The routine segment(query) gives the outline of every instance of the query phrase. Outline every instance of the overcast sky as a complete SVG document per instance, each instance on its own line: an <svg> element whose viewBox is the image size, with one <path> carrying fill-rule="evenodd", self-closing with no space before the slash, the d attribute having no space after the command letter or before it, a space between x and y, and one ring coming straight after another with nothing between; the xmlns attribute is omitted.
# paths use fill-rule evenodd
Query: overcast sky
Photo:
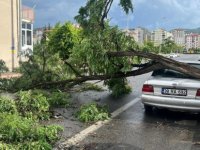
<svg viewBox="0 0 200 150"><path fill-rule="evenodd" d="M163 28L169 30L175 28L195 28L200 27L200 0L133 0L134 9L133 13L126 16L118 5L118 0L114 0L114 3L110 12L109 17L111 20L112 25L117 25L121 28L133 28L139 26L145 27L151 30L157 28ZM68 21L75 22L73 17L77 14L80 7L85 5L87 0L22 0L22 4L35 8L35 18L34 27L41 27L49 24L53 25L58 22L63 22Z"/></svg>

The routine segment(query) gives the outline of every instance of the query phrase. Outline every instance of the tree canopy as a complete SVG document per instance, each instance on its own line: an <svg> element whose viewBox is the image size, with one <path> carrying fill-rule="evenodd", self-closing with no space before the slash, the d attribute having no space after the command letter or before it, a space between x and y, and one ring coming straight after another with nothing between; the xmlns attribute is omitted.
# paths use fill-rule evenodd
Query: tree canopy
<svg viewBox="0 0 200 150"><path fill-rule="evenodd" d="M25 83L21 81L30 81L25 87L22 86L18 89L39 87L46 88L55 87L64 88L65 86L69 87L90 80L104 80L105 85L108 85L109 89L113 92L115 96L130 92L130 88L128 87L126 77L143 74L163 67L170 68L175 70L195 77L200 79L200 70L195 68L156 54L160 52L159 47L155 47L152 42L147 41L142 47L138 46L132 37L127 36L125 33L116 26L111 26L108 17L109 11L114 1L112 0L88 0L85 6L80 8L78 15L74 17L79 25L78 27L69 22L62 24L58 24L52 29L44 32L44 37L41 43L35 46L34 55L30 57L29 61L21 64L21 71L24 75L16 82L21 83ZM132 0L120 0L119 4L126 14L132 12L133 12ZM161 46L162 50L169 51L177 48L173 41L166 39L164 43ZM136 69L132 70L134 66Z"/></svg>

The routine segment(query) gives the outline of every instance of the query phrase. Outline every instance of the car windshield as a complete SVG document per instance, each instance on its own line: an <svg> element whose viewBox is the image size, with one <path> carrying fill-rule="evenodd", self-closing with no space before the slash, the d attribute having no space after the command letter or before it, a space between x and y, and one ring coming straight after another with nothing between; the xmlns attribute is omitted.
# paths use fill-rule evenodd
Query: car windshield
<svg viewBox="0 0 200 150"><path fill-rule="evenodd" d="M184 78L195 79L195 77L190 76L179 72L174 70L168 69L158 69L160 70L155 70L152 74L152 76L156 77L160 77L175 78ZM200 69L200 64L188 63L190 65L199 69Z"/></svg>

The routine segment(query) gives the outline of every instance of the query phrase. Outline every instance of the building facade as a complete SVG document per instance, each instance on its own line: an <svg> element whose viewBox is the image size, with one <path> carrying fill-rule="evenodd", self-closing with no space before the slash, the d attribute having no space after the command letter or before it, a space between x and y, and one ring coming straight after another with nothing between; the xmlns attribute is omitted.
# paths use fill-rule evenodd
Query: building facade
<svg viewBox="0 0 200 150"><path fill-rule="evenodd" d="M153 31L151 37L151 39L155 46L158 46L163 43L163 42L165 38L165 30L161 29L157 29Z"/></svg>
<svg viewBox="0 0 200 150"><path fill-rule="evenodd" d="M5 61L7 67L11 70L18 66L18 59L17 55L19 54L20 44L20 20L20 1L18 0L1 0L0 3L0 17L2 21L0 21L0 45L0 60L1 58L4 62Z"/></svg>
<svg viewBox="0 0 200 150"><path fill-rule="evenodd" d="M127 35L134 38L134 39L139 45L143 45L145 42L146 41L150 41L151 39L151 34L147 29L140 27L136 27L138 28L125 30L124 31L126 34Z"/></svg>
<svg viewBox="0 0 200 150"><path fill-rule="evenodd" d="M155 46L157 46L161 45L164 41L166 39L171 39L172 41L173 37L172 33L171 33L167 31L164 31L166 30L159 28L161 29L157 29L153 31L151 35L151 39Z"/></svg>
<svg viewBox="0 0 200 150"><path fill-rule="evenodd" d="M135 33L134 36L135 41L140 45L142 45L146 42L144 41L150 41L151 37L151 33L146 29L144 28L138 27L136 28L135 28L133 32Z"/></svg>
<svg viewBox="0 0 200 150"><path fill-rule="evenodd" d="M24 11L21 4L21 0L1 0L0 3L0 17L2 21L0 21L0 59L2 59L6 64L10 71L12 71L17 67L19 66L19 62L22 58L23 60L22 51L22 33L23 35L22 29L23 21L22 23ZM27 18L23 20L31 22L31 26L33 23L33 16L31 20L29 16ZM31 8L32 13L33 15L33 11ZM31 33L28 33L26 36Z"/></svg>
<svg viewBox="0 0 200 150"><path fill-rule="evenodd" d="M199 34L189 33L191 34L187 34L185 38L185 47L187 51L190 49L196 49L200 48L200 43L199 38L200 40L200 35Z"/></svg>
<svg viewBox="0 0 200 150"><path fill-rule="evenodd" d="M185 32L183 29L175 29L171 31L172 35L173 35L173 39L176 45L177 44L179 46L184 47L185 45L185 41L186 39L185 35L186 37Z"/></svg>

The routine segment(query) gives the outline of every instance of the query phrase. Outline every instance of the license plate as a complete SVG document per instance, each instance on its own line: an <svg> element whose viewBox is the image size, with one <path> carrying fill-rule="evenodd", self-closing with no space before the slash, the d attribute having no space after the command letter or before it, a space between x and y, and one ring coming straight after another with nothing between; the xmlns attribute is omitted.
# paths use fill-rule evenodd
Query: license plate
<svg viewBox="0 0 200 150"><path fill-rule="evenodd" d="M162 89L161 93L165 95L172 95L183 96L187 96L187 90L185 89L181 89L167 88L162 88Z"/></svg>

